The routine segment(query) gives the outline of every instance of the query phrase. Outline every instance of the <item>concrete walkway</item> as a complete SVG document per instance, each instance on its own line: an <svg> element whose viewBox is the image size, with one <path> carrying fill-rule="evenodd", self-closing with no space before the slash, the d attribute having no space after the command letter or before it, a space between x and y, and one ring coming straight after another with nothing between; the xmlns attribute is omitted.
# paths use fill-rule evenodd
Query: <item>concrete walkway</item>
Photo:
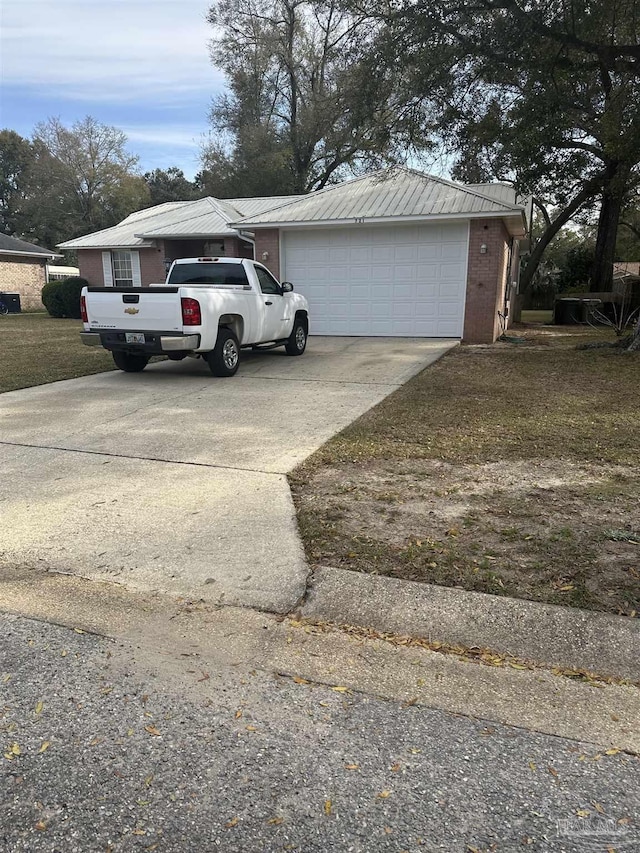
<svg viewBox="0 0 640 853"><path fill-rule="evenodd" d="M246 354L238 375L230 380L213 379L202 361L166 362L152 365L142 374L107 373L4 394L0 399L0 434L2 533L0 564L68 572L86 577L119 582L132 589L157 590L220 603L242 605L277 612L288 612L304 593L308 569L297 533L294 510L285 474L352 421L456 345L456 341L420 339L316 338L303 358L290 358L279 351Z"/></svg>

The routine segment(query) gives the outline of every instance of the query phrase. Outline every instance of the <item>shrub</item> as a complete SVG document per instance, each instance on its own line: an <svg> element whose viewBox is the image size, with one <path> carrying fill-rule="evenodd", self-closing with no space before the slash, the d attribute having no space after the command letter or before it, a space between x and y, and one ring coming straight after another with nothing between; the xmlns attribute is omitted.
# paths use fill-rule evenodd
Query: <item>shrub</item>
<svg viewBox="0 0 640 853"><path fill-rule="evenodd" d="M80 319L80 297L82 288L88 284L87 280L81 277L71 277L61 281L56 281L46 284L42 291L42 301L51 317Z"/></svg>
<svg viewBox="0 0 640 853"><path fill-rule="evenodd" d="M61 281L53 281L44 285L41 294L42 301L50 316L58 318L64 317L63 305L60 296Z"/></svg>
<svg viewBox="0 0 640 853"><path fill-rule="evenodd" d="M80 299L82 288L88 285L88 281L81 277L74 276L66 279L60 283L60 299L62 303L65 317L76 319L81 319L80 304Z"/></svg>

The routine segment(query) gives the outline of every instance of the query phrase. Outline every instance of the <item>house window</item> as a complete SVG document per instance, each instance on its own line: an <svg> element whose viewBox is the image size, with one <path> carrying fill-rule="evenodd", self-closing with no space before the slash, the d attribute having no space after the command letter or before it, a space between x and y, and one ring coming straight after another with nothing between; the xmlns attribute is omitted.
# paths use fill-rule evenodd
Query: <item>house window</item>
<svg viewBox="0 0 640 853"><path fill-rule="evenodd" d="M113 275L113 284L117 287L133 287L133 282L132 253L129 251L112 251L111 255Z"/></svg>

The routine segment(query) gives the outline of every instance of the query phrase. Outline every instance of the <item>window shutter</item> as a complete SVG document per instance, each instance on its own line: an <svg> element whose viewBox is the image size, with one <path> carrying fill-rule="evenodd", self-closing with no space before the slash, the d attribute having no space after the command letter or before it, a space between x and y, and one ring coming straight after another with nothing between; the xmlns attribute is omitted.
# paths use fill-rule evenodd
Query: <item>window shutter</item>
<svg viewBox="0 0 640 853"><path fill-rule="evenodd" d="M104 286L113 286L113 280L111 260L111 253L108 251L103 251L102 254L102 262L103 270Z"/></svg>
<svg viewBox="0 0 640 853"><path fill-rule="evenodd" d="M142 287L140 260L138 251L132 251L131 256L132 278L134 287Z"/></svg>

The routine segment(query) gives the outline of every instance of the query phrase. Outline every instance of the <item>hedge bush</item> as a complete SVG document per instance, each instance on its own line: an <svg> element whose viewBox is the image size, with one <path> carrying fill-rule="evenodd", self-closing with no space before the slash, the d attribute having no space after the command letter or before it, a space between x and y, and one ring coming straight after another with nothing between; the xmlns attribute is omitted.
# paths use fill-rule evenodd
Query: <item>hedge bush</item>
<svg viewBox="0 0 640 853"><path fill-rule="evenodd" d="M50 316L58 318L64 317L63 305L60 296L60 289L61 281L53 281L44 285L41 294L41 299Z"/></svg>
<svg viewBox="0 0 640 853"><path fill-rule="evenodd" d="M87 279L74 276L61 281L51 282L45 285L42 291L42 301L51 317L80 319L80 296L83 287L88 285Z"/></svg>

